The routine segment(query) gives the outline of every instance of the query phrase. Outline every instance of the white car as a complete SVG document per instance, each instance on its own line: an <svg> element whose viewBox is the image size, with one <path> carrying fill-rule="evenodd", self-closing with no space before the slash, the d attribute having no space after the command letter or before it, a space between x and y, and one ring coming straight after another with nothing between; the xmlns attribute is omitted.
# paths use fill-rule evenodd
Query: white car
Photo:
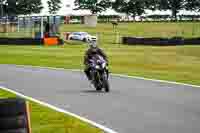
<svg viewBox="0 0 200 133"><path fill-rule="evenodd" d="M81 21L77 19L73 19L69 20L69 23L73 24L74 23L80 23Z"/></svg>
<svg viewBox="0 0 200 133"><path fill-rule="evenodd" d="M69 34L69 38L68 36L69 40L78 40L86 42L93 41L97 41L97 37L95 36L93 36L89 34L86 32L71 32L73 33Z"/></svg>

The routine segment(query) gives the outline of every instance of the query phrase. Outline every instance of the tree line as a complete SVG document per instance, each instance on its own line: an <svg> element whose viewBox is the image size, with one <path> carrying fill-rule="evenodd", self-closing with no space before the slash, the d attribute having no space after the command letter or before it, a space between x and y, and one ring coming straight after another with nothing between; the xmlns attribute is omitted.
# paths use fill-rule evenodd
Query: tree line
<svg viewBox="0 0 200 133"><path fill-rule="evenodd" d="M75 0L74 5L75 3L75 10L84 9L90 10L92 14L96 14L106 10L106 9L111 8L120 13L124 13L134 18L137 16L142 16L140 15L144 14L147 9L152 11L157 10L163 11L168 10L172 11L171 17L172 19L177 20L177 14L182 10L192 11L199 12L200 10L200 0L113 0ZM3 15L2 11L7 15L26 15L34 13L40 13L43 8L42 2L41 1L43 0L0 0L1 6L1 16ZM57 12L61 7L61 0L48 0L47 2L50 14L56 14Z"/></svg>
<svg viewBox="0 0 200 133"><path fill-rule="evenodd" d="M146 10L153 10L151 11L158 10L162 11L169 10L173 13L171 15L172 19L177 20L177 15L180 11L181 10L193 11L198 12L200 11L200 0L117 0L113 1L109 0L75 0L75 2L76 10L81 9L85 9L90 10L92 14L100 13L100 12L104 11L109 8L111 8L115 10L116 12L123 13L127 14L128 16L132 16L134 20L136 16L140 16L145 13Z"/></svg>
<svg viewBox="0 0 200 133"><path fill-rule="evenodd" d="M1 16L12 16L23 15L27 15L35 13L35 14L40 13L43 8L42 0L0 0L1 8L0 13L1 11ZM47 2L50 14L56 14L57 12L61 7L61 1L59 0L48 0Z"/></svg>

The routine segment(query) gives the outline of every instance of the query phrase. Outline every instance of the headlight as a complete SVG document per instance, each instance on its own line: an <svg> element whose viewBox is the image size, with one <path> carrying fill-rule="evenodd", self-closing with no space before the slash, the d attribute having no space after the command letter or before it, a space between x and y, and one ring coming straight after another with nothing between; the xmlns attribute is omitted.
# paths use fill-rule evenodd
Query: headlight
<svg viewBox="0 0 200 133"><path fill-rule="evenodd" d="M100 69L100 66L98 65L95 66L96 69Z"/></svg>
<svg viewBox="0 0 200 133"><path fill-rule="evenodd" d="M103 63L102 66L104 69L106 67L106 63Z"/></svg>

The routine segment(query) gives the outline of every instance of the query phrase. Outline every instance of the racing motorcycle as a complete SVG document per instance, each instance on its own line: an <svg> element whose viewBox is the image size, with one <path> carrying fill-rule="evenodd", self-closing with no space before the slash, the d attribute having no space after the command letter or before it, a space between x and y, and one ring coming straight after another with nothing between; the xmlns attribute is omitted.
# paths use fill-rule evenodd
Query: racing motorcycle
<svg viewBox="0 0 200 133"><path fill-rule="evenodd" d="M91 67L90 73L92 80L92 82L97 91L101 91L104 87L106 93L107 92L111 91L110 90L109 82L108 79L109 75L107 66L107 62L104 59L104 58L99 55L96 55L92 57L93 58L89 60L90 62L90 69Z"/></svg>

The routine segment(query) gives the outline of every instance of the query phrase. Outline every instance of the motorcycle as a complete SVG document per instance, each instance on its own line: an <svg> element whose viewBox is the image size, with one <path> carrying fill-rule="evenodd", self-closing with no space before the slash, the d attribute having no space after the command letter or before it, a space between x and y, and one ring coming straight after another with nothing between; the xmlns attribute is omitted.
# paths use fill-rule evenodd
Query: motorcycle
<svg viewBox="0 0 200 133"><path fill-rule="evenodd" d="M91 71L90 69L90 74L92 78L92 82L97 91L101 91L104 87L106 93L107 92L111 91L110 90L110 88L108 79L109 77L108 72L107 63L104 59L104 58L99 55L96 55L92 57L93 58L88 61L90 61L90 65Z"/></svg>

